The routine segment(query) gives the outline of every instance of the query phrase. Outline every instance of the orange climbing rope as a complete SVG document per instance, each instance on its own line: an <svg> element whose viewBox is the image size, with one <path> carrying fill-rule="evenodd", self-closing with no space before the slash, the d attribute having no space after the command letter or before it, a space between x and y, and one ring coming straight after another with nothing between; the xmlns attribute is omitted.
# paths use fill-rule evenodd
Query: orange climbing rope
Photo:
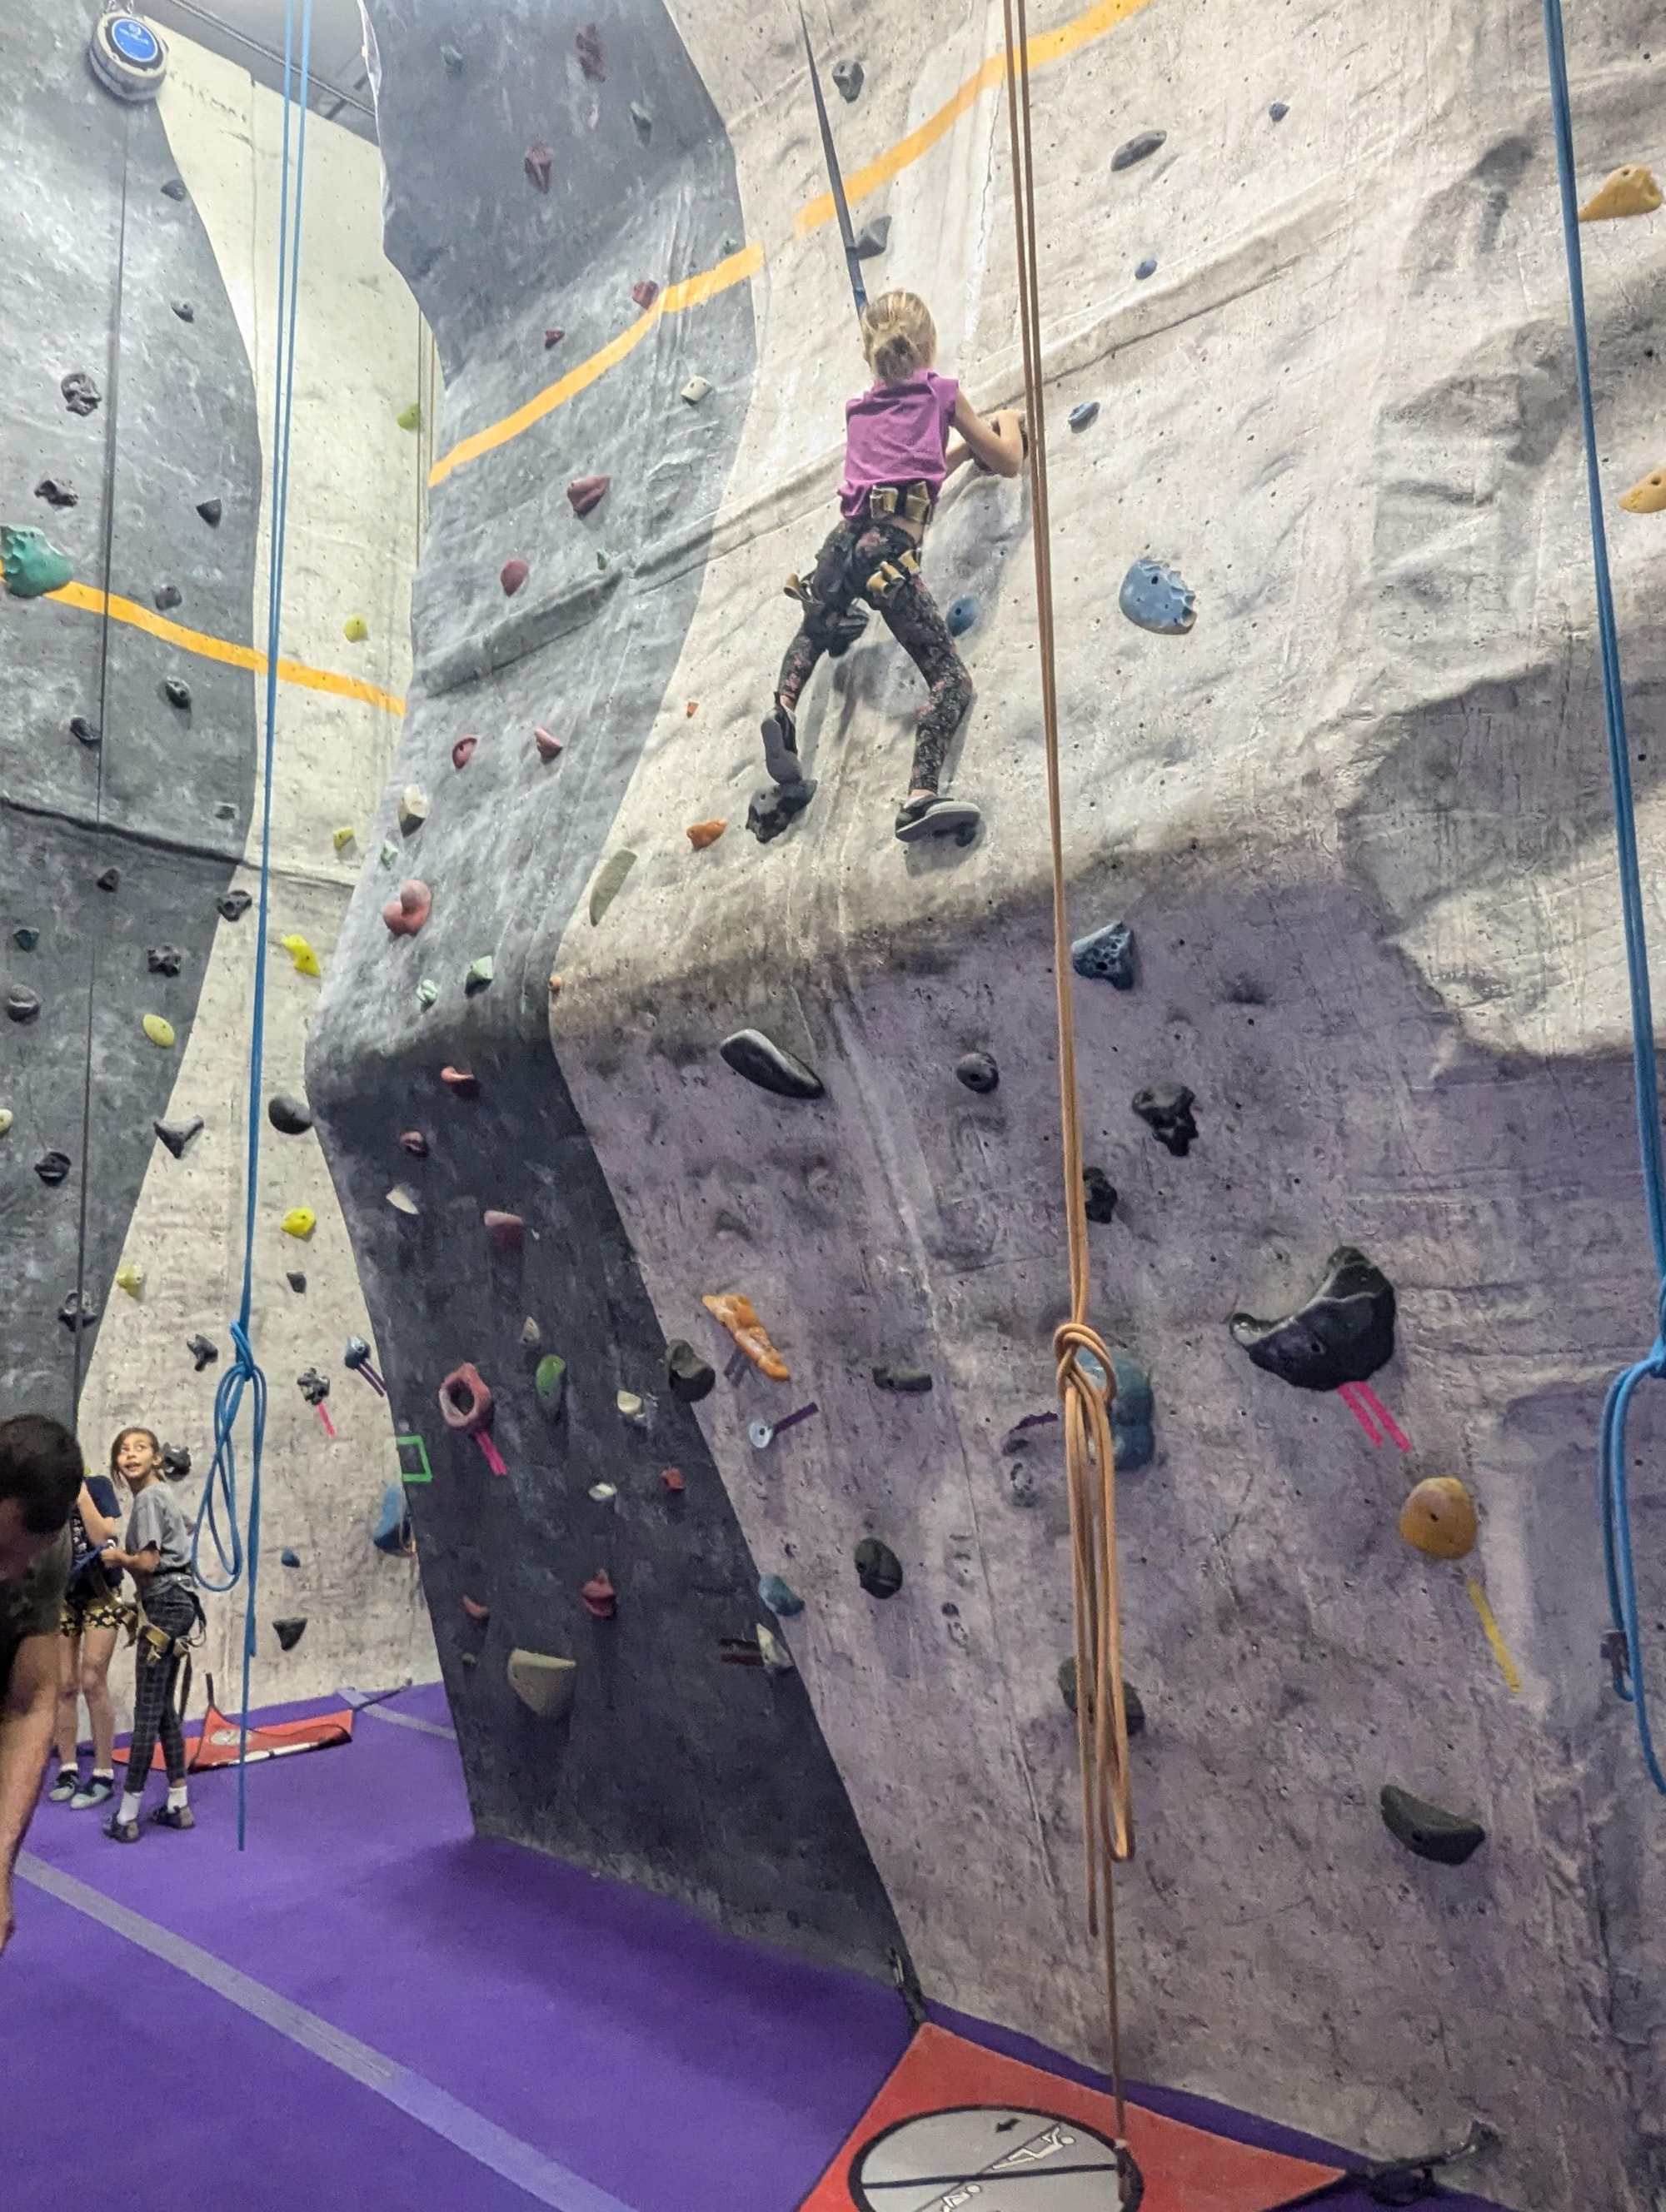
<svg viewBox="0 0 1666 2212"><path fill-rule="evenodd" d="M1054 939L1064 1177L1071 1291L1071 1317L1055 1332L1054 1345L1063 1413L1073 1562L1078 1729L1082 1783L1088 1928L1102 1942L1109 2019L1110 2061L1119 2135L1125 2135L1113 1887L1113 1867L1134 1855L1134 1832L1122 1661L1113 1447L1107 1410L1116 1383L1108 1348L1088 1322L1091 1288L1075 1059L1069 939L1062 842L1050 536L1038 294L1026 0L1002 0L1031 498L1052 868ZM1097 1364L1104 1385L1097 1385L1079 1363L1085 1353Z"/></svg>

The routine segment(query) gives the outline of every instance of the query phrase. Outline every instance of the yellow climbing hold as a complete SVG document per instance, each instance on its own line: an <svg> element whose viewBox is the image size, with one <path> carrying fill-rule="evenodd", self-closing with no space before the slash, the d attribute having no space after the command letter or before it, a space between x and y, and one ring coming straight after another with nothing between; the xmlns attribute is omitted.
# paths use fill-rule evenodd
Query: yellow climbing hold
<svg viewBox="0 0 1666 2212"><path fill-rule="evenodd" d="M115 1271L114 1280L117 1285L134 1299L139 1298L144 1287L145 1277L143 1270L133 1263L124 1262Z"/></svg>
<svg viewBox="0 0 1666 2212"><path fill-rule="evenodd" d="M356 614L348 617L344 624L344 635L348 641L356 643L367 641L368 635L368 624L362 616Z"/></svg>
<svg viewBox="0 0 1666 2212"><path fill-rule="evenodd" d="M0 1138L3 1138L9 1131L13 1125L14 1116L12 1109L0 1109Z"/></svg>
<svg viewBox="0 0 1666 2212"><path fill-rule="evenodd" d="M1464 1558L1477 1541L1478 1521L1474 1504L1463 1482L1454 1476L1429 1477L1418 1484L1405 1501L1399 1520L1399 1532L1408 1543L1430 1557L1450 1560Z"/></svg>
<svg viewBox="0 0 1666 2212"><path fill-rule="evenodd" d="M1622 508L1634 514L1651 514L1666 509L1666 467L1651 471L1621 496L1620 502Z"/></svg>
<svg viewBox="0 0 1666 2212"><path fill-rule="evenodd" d="M1579 210L1579 221L1584 222L1633 216L1654 212L1663 205L1663 193L1650 168L1640 164L1626 164L1614 171Z"/></svg>
<svg viewBox="0 0 1666 2212"><path fill-rule="evenodd" d="M321 976L322 971L317 955L305 937L298 933L286 934L280 941L283 946L291 956L295 969L301 974L315 977Z"/></svg>
<svg viewBox="0 0 1666 2212"><path fill-rule="evenodd" d="M354 841L356 832L353 825L344 825L336 829L332 834L332 842L336 851L340 852Z"/></svg>
<svg viewBox="0 0 1666 2212"><path fill-rule="evenodd" d="M316 1216L313 1210L305 1206L297 1206L291 1209L283 1216L281 1225L283 1234L300 1239L309 1237L316 1226Z"/></svg>
<svg viewBox="0 0 1666 2212"><path fill-rule="evenodd" d="M176 1043L175 1032L171 1024L160 1015L150 1013L143 1017L143 1026L145 1035L154 1044L162 1048L170 1048Z"/></svg>

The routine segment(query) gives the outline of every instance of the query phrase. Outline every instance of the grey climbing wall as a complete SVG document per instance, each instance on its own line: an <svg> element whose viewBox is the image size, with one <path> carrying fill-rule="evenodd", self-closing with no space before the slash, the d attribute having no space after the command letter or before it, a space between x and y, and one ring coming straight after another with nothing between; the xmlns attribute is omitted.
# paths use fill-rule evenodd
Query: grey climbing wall
<svg viewBox="0 0 1666 2212"><path fill-rule="evenodd" d="M311 1041L307 1087L356 1246L398 1426L424 1437L435 1480L409 1491L424 1580L478 1825L681 1898L739 1931L884 1974L898 1929L800 1680L757 1665L756 1569L694 1419L666 1394L660 1331L593 1151L550 1057L545 1013L551 957L652 727L701 588L706 539L733 458L753 363L752 307L743 286L713 307L692 363L675 321L660 322L613 377L434 492L413 622L416 659L404 739L374 839L393 854L367 871L344 927ZM380 0L368 9L387 175L387 240L434 329L447 380L442 445L492 422L637 320L632 290L707 267L742 224L723 127L664 10L538 4L470 16L425 0ZM500 1478L471 1439L447 1433L435 1405L441 1378L467 1358L496 1392ZM516 1701L503 1669L517 1644L579 1662L571 1717L540 1722ZM380 909L406 878L430 885L433 913L416 938L392 938ZM565 1358L570 1383L558 1418L539 1404L534 1374L544 1353ZM495 1254L481 1223L489 1206L524 1217L521 1253ZM601 472L612 486L583 520L562 495L569 480ZM618 1590L616 1617L593 1618L580 1592L600 1566ZM605 77L584 76L574 33L598 22ZM677 397L696 365L719 388L696 413ZM620 1389L658 1400L647 1430L621 1418ZM398 799L413 784L428 799L426 820L402 832ZM472 1070L480 1095L456 1097L439 1079L447 1063ZM550 154L547 194L523 166L532 148ZM513 598L499 580L511 557L530 571ZM467 969L487 955L490 983L466 992ZM547 762L533 739L541 726L562 743ZM398 1142L413 1128L429 1139L420 1159ZM452 750L466 735L478 743L461 769ZM386 1203L398 1184L418 1210Z"/></svg>
<svg viewBox="0 0 1666 2212"><path fill-rule="evenodd" d="M154 1141L152 1119L167 1112L179 1054L149 1042L140 1024L147 1012L165 1017L182 1045L194 1016L204 959L248 825L255 743L253 679L88 607L0 595L0 994L33 992L41 1011L21 1024L0 1014L0 1106L15 1117L0 1145L0 1206L7 1255L0 1401L71 1417L78 1376L76 1333L58 1317L76 1284L79 1225L86 1218L85 1295L101 1310ZM6 50L0 207L0 523L42 528L70 560L77 585L102 588L107 544L111 591L152 615L157 592L179 594L168 619L240 646L248 643L261 465L249 366L212 251L189 201L163 192L175 173L154 106L124 106L95 84L86 64L87 36L99 9L82 0L45 9L11 0L0 9ZM59 386L81 371L101 395L92 412L71 412ZM52 1149L70 1156L70 1173L54 1187L41 1182L34 1162ZM76 503L55 507L34 489L48 477L73 489ZM171 945L179 955L175 975L152 971L149 951ZM169 704L162 687L172 678L189 685L189 706ZM198 515L198 501L222 500L217 527ZM70 733L79 716L95 743Z"/></svg>

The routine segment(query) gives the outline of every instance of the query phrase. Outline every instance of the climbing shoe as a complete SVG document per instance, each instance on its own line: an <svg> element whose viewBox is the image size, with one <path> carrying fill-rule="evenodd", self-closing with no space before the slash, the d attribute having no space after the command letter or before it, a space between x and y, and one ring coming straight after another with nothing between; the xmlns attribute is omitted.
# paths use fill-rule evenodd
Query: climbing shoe
<svg viewBox="0 0 1666 2212"><path fill-rule="evenodd" d="M63 1802L72 1800L82 1788L78 1769L66 1767L60 1771L52 1789L48 1794L50 1802Z"/></svg>
<svg viewBox="0 0 1666 2212"><path fill-rule="evenodd" d="M102 1832L111 1839L124 1844L136 1844L140 1838L140 1829L137 1821L123 1822L116 1816L104 1826Z"/></svg>
<svg viewBox="0 0 1666 2212"><path fill-rule="evenodd" d="M74 1810L89 1809L107 1801L115 1793L112 1778L94 1774L87 1784L77 1788L70 1801L70 1808Z"/></svg>
<svg viewBox="0 0 1666 2212"><path fill-rule="evenodd" d="M795 720L791 710L778 702L770 714L761 724L768 774L777 785L790 785L802 781L802 769L797 749Z"/></svg>
<svg viewBox="0 0 1666 2212"><path fill-rule="evenodd" d="M901 842L914 843L950 836L961 845L970 844L976 837L982 819L980 810L969 801L958 801L933 794L905 801L897 811L894 834Z"/></svg>
<svg viewBox="0 0 1666 2212"><path fill-rule="evenodd" d="M193 1814L188 1804L176 1808L171 1808L164 1803L154 1808L149 1816L150 1823L155 1826L181 1831L193 1828L195 1825Z"/></svg>

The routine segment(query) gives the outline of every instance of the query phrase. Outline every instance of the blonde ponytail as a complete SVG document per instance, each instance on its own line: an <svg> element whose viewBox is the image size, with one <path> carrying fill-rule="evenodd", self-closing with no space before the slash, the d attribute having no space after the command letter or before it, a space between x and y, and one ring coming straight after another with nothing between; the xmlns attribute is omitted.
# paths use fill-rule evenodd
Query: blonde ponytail
<svg viewBox="0 0 1666 2212"><path fill-rule="evenodd" d="M934 358L937 336L933 319L924 301L910 291L893 290L869 301L861 316L862 344L866 358L879 379L887 383L899 382L932 364Z"/></svg>

